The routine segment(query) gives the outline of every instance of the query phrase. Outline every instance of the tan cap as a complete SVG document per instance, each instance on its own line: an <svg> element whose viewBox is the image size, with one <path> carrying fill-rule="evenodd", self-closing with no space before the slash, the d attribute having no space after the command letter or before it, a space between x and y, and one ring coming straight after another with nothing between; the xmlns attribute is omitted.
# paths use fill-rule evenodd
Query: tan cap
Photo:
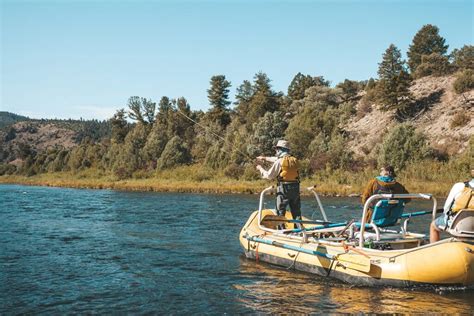
<svg viewBox="0 0 474 316"><path fill-rule="evenodd" d="M278 141L275 147L285 148L289 150L290 149L288 141L284 140L278 140Z"/></svg>

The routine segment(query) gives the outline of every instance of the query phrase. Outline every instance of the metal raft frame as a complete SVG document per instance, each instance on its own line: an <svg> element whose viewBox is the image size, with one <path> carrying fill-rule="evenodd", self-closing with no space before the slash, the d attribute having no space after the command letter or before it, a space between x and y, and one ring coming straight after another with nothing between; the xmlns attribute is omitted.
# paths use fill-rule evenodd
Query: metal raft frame
<svg viewBox="0 0 474 316"><path fill-rule="evenodd" d="M374 200L387 199L391 200L396 199L414 199L431 200L433 201L432 220L434 220L436 216L437 206L437 201L435 197L430 194L418 193L414 194L379 194L373 195L365 202L361 219L360 224L359 243L358 247L363 249L365 227L367 223L365 219L370 205ZM264 204L264 197L266 193L274 189L275 189L274 185L264 189L260 194L258 214L258 227L263 231L275 233L285 233L296 232L296 229L285 229L281 230L268 228L262 225L262 212ZM312 192L317 202L324 221L328 222L327 216L320 199L315 189L315 185L306 189ZM373 223L368 224L373 227L378 237L380 235L379 228ZM410 218L410 216L405 222L402 229L404 233L407 233L407 223ZM306 231L302 228L301 232L305 235ZM276 210L273 210L275 214L276 216ZM325 228L323 225L321 228ZM419 212L420 214L424 212ZM419 214L413 213L415 215Z"/></svg>

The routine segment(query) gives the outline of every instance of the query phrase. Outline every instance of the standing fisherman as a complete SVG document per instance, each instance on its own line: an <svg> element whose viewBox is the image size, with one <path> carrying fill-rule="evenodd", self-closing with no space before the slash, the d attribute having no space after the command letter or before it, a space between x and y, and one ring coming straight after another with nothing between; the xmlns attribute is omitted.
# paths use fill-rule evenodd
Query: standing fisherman
<svg viewBox="0 0 474 316"><path fill-rule="evenodd" d="M270 157L260 156L256 159L263 161L272 162L273 164L271 168L267 171L260 165L255 166L264 179L277 179L277 191L276 208L279 216L284 216L288 205L289 205L293 219L301 219L300 185L299 180L298 162L297 159L289 154L290 149L287 141L283 140L279 140L275 146L276 152L276 157Z"/></svg>

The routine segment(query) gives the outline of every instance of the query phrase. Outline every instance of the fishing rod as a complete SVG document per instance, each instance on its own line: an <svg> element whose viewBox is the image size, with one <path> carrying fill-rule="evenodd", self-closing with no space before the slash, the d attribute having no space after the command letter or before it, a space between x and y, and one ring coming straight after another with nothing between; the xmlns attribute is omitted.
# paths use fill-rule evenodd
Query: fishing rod
<svg viewBox="0 0 474 316"><path fill-rule="evenodd" d="M207 129L208 128L202 125L198 122L194 120L185 114L179 109L177 109L177 111L178 113L198 126L204 129L205 132L207 132L220 139L225 143L227 142L226 139L214 132ZM252 157L247 153L242 152L242 151L237 148L234 149L245 157L249 158L252 160L254 160L254 158ZM229 154L231 154L231 153L221 148L220 150Z"/></svg>

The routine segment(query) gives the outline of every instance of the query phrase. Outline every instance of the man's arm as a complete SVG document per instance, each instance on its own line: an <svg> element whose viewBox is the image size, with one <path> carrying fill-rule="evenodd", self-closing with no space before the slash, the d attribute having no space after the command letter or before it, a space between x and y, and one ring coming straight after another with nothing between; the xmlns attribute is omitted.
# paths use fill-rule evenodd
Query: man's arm
<svg viewBox="0 0 474 316"><path fill-rule="evenodd" d="M257 165L257 169L260 171L262 178L271 180L277 177L280 171L281 167L281 163L280 159L277 159L273 164L271 168L268 171L259 165Z"/></svg>
<svg viewBox="0 0 474 316"><path fill-rule="evenodd" d="M258 156L257 159L260 160L269 162L273 163L278 160L278 157L272 157L262 156Z"/></svg>

